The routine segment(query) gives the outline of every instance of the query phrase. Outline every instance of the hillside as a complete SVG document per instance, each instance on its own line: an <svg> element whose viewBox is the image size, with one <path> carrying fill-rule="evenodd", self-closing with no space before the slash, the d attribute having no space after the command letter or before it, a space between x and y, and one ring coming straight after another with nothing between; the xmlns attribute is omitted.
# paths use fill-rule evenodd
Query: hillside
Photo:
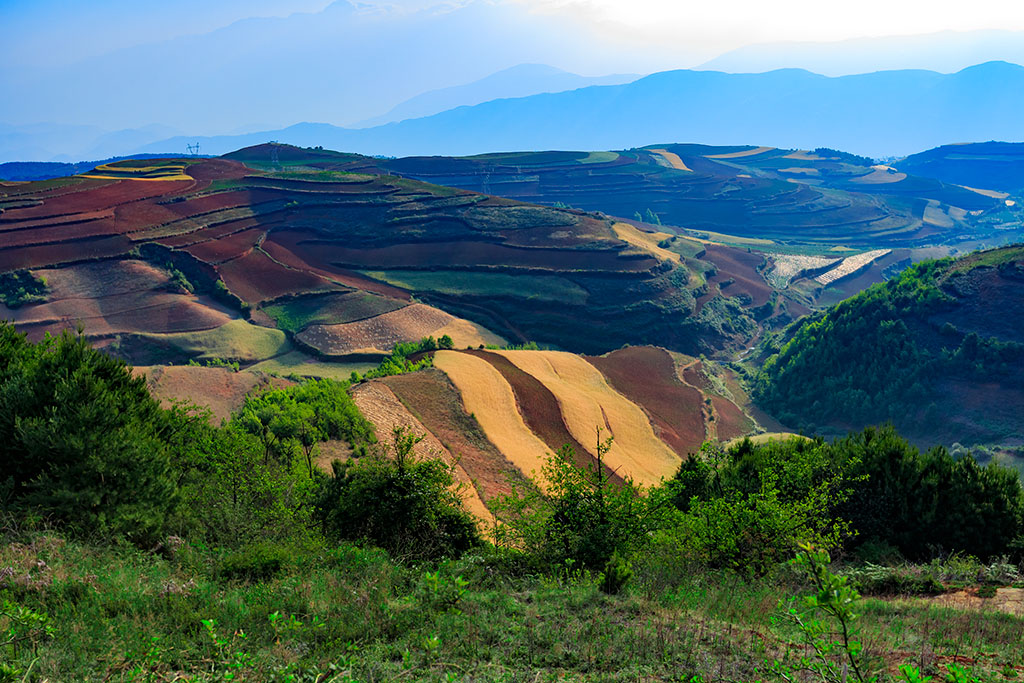
<svg viewBox="0 0 1024 683"><path fill-rule="evenodd" d="M946 145L910 156L894 164L904 172L938 179L945 182L1018 195L1024 194L1024 143L994 142Z"/></svg>
<svg viewBox="0 0 1024 683"><path fill-rule="evenodd" d="M980 230L981 215L1001 211L1003 203L987 192L901 172L866 158L827 148L813 151L750 146L718 146L687 144L664 144L629 150L589 152L560 151L490 154L467 157L414 157L375 162L375 166L408 177L531 202L572 206L627 218L640 214L642 220L739 238L821 246L900 247L953 243L970 239L1003 237L992 225Z"/></svg>
<svg viewBox="0 0 1024 683"><path fill-rule="evenodd" d="M776 147L813 149L825 145L872 157L901 156L955 141L1014 139L1019 136L1019 112L1024 102L1024 67L1004 62L987 62L950 74L913 70L888 71L832 78L797 69L741 74L683 70L656 73L625 85L588 87L566 92L496 100L470 107L461 107L428 117L354 131L325 123L305 123L243 135L199 137L205 151L216 153L273 140L304 146L318 145L368 154L396 155L479 154L499 149L624 149L684 138L709 144L728 145L754 140ZM197 138L174 137L130 151L164 152L182 149Z"/></svg>
<svg viewBox="0 0 1024 683"><path fill-rule="evenodd" d="M12 294L0 313L35 338L80 323L95 342L140 364L216 358L251 363L299 352L338 360L361 361L387 353L398 342L448 334L458 347L531 340L581 352L602 353L628 343L654 343L692 354L744 346L758 333L758 320L791 317L755 269L763 259L740 250L681 239L676 252L661 254L649 238L620 237L631 229L590 213L541 207L386 175L323 171L312 164L371 166L371 160L333 152L272 145L239 151L228 159L171 159L126 161L102 166L82 176L0 187L0 269Z"/></svg>
<svg viewBox="0 0 1024 683"><path fill-rule="evenodd" d="M755 394L759 404L786 422L807 429L829 428L842 431L889 420L911 437L926 443L999 444L1019 446L1024 427L1024 328L1019 324L1024 314L1024 247L1014 246L916 265L885 284L877 285L825 311L795 324L788 340L775 355L767 359L758 378Z"/></svg>

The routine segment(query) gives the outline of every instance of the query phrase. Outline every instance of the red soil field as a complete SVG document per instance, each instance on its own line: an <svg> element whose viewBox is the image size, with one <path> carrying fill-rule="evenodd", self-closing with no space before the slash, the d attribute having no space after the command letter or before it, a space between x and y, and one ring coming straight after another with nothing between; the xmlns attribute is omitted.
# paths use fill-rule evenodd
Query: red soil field
<svg viewBox="0 0 1024 683"><path fill-rule="evenodd" d="M363 290L406 301L410 300L411 296L408 292L399 288L367 278L359 274L315 261L311 263L306 261L295 254L287 247L278 242L283 238L287 238L290 233L270 233L261 248L276 260L290 267L298 269L326 278L333 280L350 287Z"/></svg>
<svg viewBox="0 0 1024 683"><path fill-rule="evenodd" d="M33 246L0 250L0 271L28 268L39 268L58 264L106 257L124 254L131 250L134 245L124 236L115 236L91 238L64 242L60 244Z"/></svg>
<svg viewBox="0 0 1024 683"><path fill-rule="evenodd" d="M209 159L190 165L186 168L186 173L197 180L211 180L240 179L252 172L239 162L222 159Z"/></svg>
<svg viewBox="0 0 1024 683"><path fill-rule="evenodd" d="M293 192L304 192L316 194L328 193L333 194L351 194L380 196L400 193L400 188L378 186L376 178L359 181L341 183L333 182L324 182L279 178L270 178L254 176L249 179L247 183L258 187L279 188Z"/></svg>
<svg viewBox="0 0 1024 683"><path fill-rule="evenodd" d="M19 324L17 328L35 340L40 339L47 332L57 334L66 329L74 330L80 323L83 327L85 334L91 336L104 336L121 333L162 333L185 332L216 328L230 320L229 316L202 303L193 297L166 294L146 297L147 304L141 307L107 313L101 311L104 307L121 308L117 305L119 298L122 304L132 300L133 295L124 295L91 301L72 312L60 319Z"/></svg>
<svg viewBox="0 0 1024 683"><path fill-rule="evenodd" d="M265 233L260 227L240 232L215 240L197 243L184 249L203 261L214 264L243 256L251 250Z"/></svg>
<svg viewBox="0 0 1024 683"><path fill-rule="evenodd" d="M5 199L8 200L32 194L32 199L43 199L56 197L65 194L82 191L87 191L118 182L117 180L70 177L42 181L15 183L5 186L2 193Z"/></svg>
<svg viewBox="0 0 1024 683"><path fill-rule="evenodd" d="M690 365L685 367L681 370L681 374L684 381L702 391L709 391L712 387L711 383L704 374L704 370L701 361L698 360Z"/></svg>
<svg viewBox="0 0 1024 683"><path fill-rule="evenodd" d="M132 232L176 220L180 217L166 205L158 203L156 199L151 199L115 207L114 212L119 231L125 233Z"/></svg>
<svg viewBox="0 0 1024 683"><path fill-rule="evenodd" d="M751 422L739 407L724 397L712 396L712 403L716 416L718 441L726 441L743 436L751 432L753 428Z"/></svg>
<svg viewBox="0 0 1024 683"><path fill-rule="evenodd" d="M638 405L647 413L659 437L681 456L685 457L697 451L706 437L702 405L703 397L700 391L679 381L676 374L674 361L667 351L653 347L627 347L601 357L587 357L588 361L600 370L613 388Z"/></svg>
<svg viewBox="0 0 1024 683"><path fill-rule="evenodd" d="M106 218L75 223L66 223L43 227L39 227L3 232L2 245L4 249L64 242L68 240L74 240L120 234L113 220Z"/></svg>
<svg viewBox="0 0 1024 683"><path fill-rule="evenodd" d="M475 483L485 503L495 496L510 493L509 478L525 482L524 475L489 442L478 424L463 408L459 392L441 370L429 369L410 374L388 377L383 380L410 411L444 446L459 462L462 467Z"/></svg>
<svg viewBox="0 0 1024 683"><path fill-rule="evenodd" d="M314 290L339 289L335 284L316 275L287 268L274 262L263 253L258 251L253 251L242 257L217 266L218 271L228 288L243 300L253 304L289 294L305 293Z"/></svg>
<svg viewBox="0 0 1024 683"><path fill-rule="evenodd" d="M123 180L116 183L82 191L65 194L45 200L42 205L23 209L11 209L5 213L5 218L12 220L47 217L94 211L154 197L169 197L193 187L194 181L139 181Z"/></svg>
<svg viewBox="0 0 1024 683"><path fill-rule="evenodd" d="M103 209L94 211L54 218L33 219L29 220L5 222L1 213L0 216L0 234L10 231L20 230L28 228L47 227L65 224L77 223L113 217L113 209Z"/></svg>
<svg viewBox="0 0 1024 683"><path fill-rule="evenodd" d="M746 252L739 249L710 244L706 248L706 259L717 265L719 272L711 281L718 282L731 278L734 282L722 288L723 295L732 296L745 293L750 296L754 306L764 305L769 299L772 289L756 269L765 259L760 252Z"/></svg>
<svg viewBox="0 0 1024 683"><path fill-rule="evenodd" d="M234 190L225 192L219 192L190 198L183 201L165 205L176 217L184 217L197 216L227 209L255 205L281 199L281 194L257 190Z"/></svg>

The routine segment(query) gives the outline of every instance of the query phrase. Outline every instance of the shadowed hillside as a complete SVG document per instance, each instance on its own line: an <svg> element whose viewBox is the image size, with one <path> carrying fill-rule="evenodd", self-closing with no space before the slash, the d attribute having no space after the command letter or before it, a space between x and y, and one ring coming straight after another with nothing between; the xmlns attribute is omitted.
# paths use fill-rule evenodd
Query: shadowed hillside
<svg viewBox="0 0 1024 683"><path fill-rule="evenodd" d="M883 285L878 285L818 315L795 324L791 339L763 365L755 394L760 403L786 422L806 428L830 427L841 430L889 420L915 439L932 444L958 441L965 444L1004 443L1017 446L1024 427L1024 328L1020 324L1024 311L1024 248L1016 246L919 264Z"/></svg>

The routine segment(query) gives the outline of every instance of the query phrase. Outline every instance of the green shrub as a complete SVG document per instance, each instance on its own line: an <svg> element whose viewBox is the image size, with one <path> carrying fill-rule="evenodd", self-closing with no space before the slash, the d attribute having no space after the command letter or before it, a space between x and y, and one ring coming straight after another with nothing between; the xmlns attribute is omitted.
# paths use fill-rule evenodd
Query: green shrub
<svg viewBox="0 0 1024 683"><path fill-rule="evenodd" d="M422 437L413 436L403 428L395 428L390 458L379 452L355 461L333 463L333 477L322 476L315 506L315 515L329 542L363 541L382 548L400 560L421 561L457 556L480 543L474 519L464 508L460 490L456 488L452 469L438 458L414 460L413 448Z"/></svg>
<svg viewBox="0 0 1024 683"><path fill-rule="evenodd" d="M633 577L633 571L631 563L624 559L616 551L606 564L603 572L599 575L598 582L598 586L601 591L610 595L615 595L619 593L626 584Z"/></svg>
<svg viewBox="0 0 1024 683"><path fill-rule="evenodd" d="M32 345L8 323L0 323L0 443L4 444L0 464L0 482L6 481L7 504L19 511L32 510L66 526L72 532L122 536L144 544L159 538L179 500L175 477L172 471L168 434L180 430L187 421L182 410L164 410L148 391L145 379L133 375L125 363L93 349L85 338L67 333Z"/></svg>
<svg viewBox="0 0 1024 683"><path fill-rule="evenodd" d="M287 548L275 543L260 543L245 547L224 557L220 564L220 574L230 580L266 580L276 575L289 565L292 560L292 552Z"/></svg>

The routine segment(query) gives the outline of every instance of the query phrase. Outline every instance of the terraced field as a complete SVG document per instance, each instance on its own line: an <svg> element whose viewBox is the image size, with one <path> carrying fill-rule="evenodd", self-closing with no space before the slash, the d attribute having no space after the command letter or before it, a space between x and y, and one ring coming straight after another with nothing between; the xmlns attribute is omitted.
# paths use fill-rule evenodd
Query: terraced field
<svg viewBox="0 0 1024 683"><path fill-rule="evenodd" d="M823 245L841 244L860 248L908 247L970 239L980 223L965 214L940 230L925 219L926 201L967 211L990 211L997 207L994 198L948 182L914 175L834 150L801 151L759 147L717 147L689 144L677 144L622 151L602 162L589 161L583 153L521 153L460 158L409 158L377 162L372 165L404 176L525 201L572 206L625 218L657 216L659 223L696 234L717 235L714 239L737 244L754 237L786 244Z"/></svg>
<svg viewBox="0 0 1024 683"><path fill-rule="evenodd" d="M545 456L566 443L575 447L578 465L595 462L598 426L602 437L613 436L615 440L604 461L608 474L617 479L630 478L646 486L673 475L682 460L698 449L705 438L731 438L764 430L736 400L746 402L746 397L730 393L726 371L652 347L630 347L599 357L584 357L563 352L543 351L438 351L435 356L435 368L445 374L458 393L461 408L508 464L543 488L542 468ZM414 400L406 403L414 414L424 407Z"/></svg>
<svg viewBox="0 0 1024 683"><path fill-rule="evenodd" d="M386 354L398 342L448 334L459 347L535 340L579 352L601 353L628 343L659 343L684 352L714 352L746 345L756 323L728 326L698 315L709 299L736 298L730 315L745 316L746 302L765 302L761 277L724 246L705 262L703 245L678 238L668 250L659 245L672 234L654 234L583 211L548 208L382 174L375 159L268 144L219 159L168 159L114 163L74 179L0 187L0 273L26 268L52 282L45 299L5 313L34 336L83 324L86 335L141 364L218 357L252 364L299 351L343 362L365 361L365 354ZM576 162L597 171L633 163L617 153L526 155L476 157L474 164L519 163L542 170ZM110 289L132 272L135 279L126 291ZM703 274L712 270L720 277L707 287ZM81 280L77 295L70 295L67 283Z"/></svg>

